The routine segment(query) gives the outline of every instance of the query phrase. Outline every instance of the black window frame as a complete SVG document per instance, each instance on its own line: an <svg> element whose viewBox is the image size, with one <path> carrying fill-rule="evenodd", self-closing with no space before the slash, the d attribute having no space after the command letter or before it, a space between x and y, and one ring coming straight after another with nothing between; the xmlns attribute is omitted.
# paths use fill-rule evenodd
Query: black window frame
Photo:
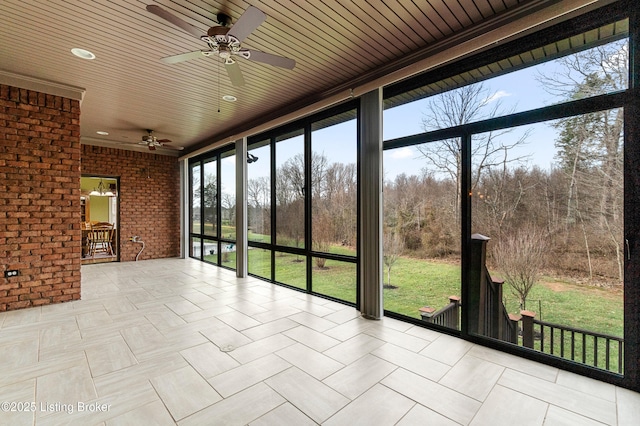
<svg viewBox="0 0 640 426"><path fill-rule="evenodd" d="M629 85L626 90L558 104L462 125L384 141L383 150L405 147L455 137L462 137L462 176L461 233L462 237L461 268L462 300L469 300L469 290L468 285L471 244L471 201L469 196L471 163L471 140L473 135L489 131L509 128L615 108L624 108L624 234L629 246L625 255L624 300L624 374L618 374L475 334L470 332L468 312L462 303L461 330L455 330L435 325L385 310L385 315L462 338L469 341L627 388L640 391L640 366L637 361L640 357L640 287L633 283L640 281L640 259L635 259L632 252L640 250L640 210L636 207L640 202L640 178L637 173L640 157L640 96L640 4L624 0L602 7L567 21L470 57L408 79L385 88L382 95L385 100L425 85L475 69L540 46L624 19L629 19Z"/></svg>
<svg viewBox="0 0 640 426"><path fill-rule="evenodd" d="M304 201L305 216L304 221L304 247L300 248L282 245L278 244L276 237L276 190L275 186L276 166L276 138L301 129L304 136L304 151L305 165L311 164L312 154L311 140L312 124L321 120L330 118L334 116L338 117L336 122L340 122L339 116L355 111L356 121L360 122L360 99L354 99L285 125L248 138L247 145L248 150L252 150L252 145L260 144L264 145L265 140L269 140L270 154L271 186L271 234L269 243L248 240L248 247L270 250L271 259L271 272L270 277L267 281L310 294L358 308L360 304L360 290L358 285L360 273L360 246L359 230L360 226L360 206L357 204L357 211L356 256L351 256L315 251L312 247L312 197L305 194ZM356 264L356 302L354 303L340 299L321 293L315 292L312 285L313 258L320 257L327 259ZM303 289L278 281L276 275L276 252L292 254L304 257L306 264L306 285ZM311 172L310 167L305 167L305 188L311 188ZM359 157L360 147L360 129L357 125L356 148ZM357 164L357 199L360 193L360 175L359 164ZM249 273L249 275L265 280L264 277ZM310 190L305 192L310 195Z"/></svg>

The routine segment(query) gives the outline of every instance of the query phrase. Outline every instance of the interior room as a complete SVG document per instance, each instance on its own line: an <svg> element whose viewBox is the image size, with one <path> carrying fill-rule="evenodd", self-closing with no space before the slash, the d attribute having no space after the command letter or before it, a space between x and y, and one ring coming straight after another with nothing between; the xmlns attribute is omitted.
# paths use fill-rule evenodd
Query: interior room
<svg viewBox="0 0 640 426"><path fill-rule="evenodd" d="M0 423L20 425L73 424L258 424L634 425L640 416L640 208L639 146L640 4L630 0L422 0L293 2L289 1L121 0L90 2L6 0L0 3L0 283L0 358L6 371L0 378Z"/></svg>
<svg viewBox="0 0 640 426"><path fill-rule="evenodd" d="M108 178L88 176L82 176L81 181L81 228L83 232L82 244L83 250L82 258L83 264L118 261L119 234L118 229L118 187L116 178Z"/></svg>

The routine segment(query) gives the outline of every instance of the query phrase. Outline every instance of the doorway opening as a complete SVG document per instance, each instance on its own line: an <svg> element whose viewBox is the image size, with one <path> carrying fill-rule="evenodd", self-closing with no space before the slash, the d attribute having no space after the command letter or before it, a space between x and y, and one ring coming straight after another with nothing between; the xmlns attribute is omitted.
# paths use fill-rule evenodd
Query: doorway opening
<svg viewBox="0 0 640 426"><path fill-rule="evenodd" d="M113 262L119 261L119 186L119 178L110 176L82 175L81 180L81 218L82 240L82 264Z"/></svg>

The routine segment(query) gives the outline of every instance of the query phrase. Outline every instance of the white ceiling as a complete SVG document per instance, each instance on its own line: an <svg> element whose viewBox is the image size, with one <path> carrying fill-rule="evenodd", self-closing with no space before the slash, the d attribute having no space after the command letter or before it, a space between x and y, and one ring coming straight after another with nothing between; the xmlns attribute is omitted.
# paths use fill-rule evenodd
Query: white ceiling
<svg viewBox="0 0 640 426"><path fill-rule="evenodd" d="M17 75L86 90L81 107L81 139L83 143L116 146L128 149L146 149L136 144L145 133L144 129L154 129L156 137L170 139L186 153L252 129L286 113L337 100L343 91L404 77L418 72L446 48L453 53L449 59L469 53L457 47L489 34L497 40L532 30L538 23L571 14L573 10L611 2L600 0L347 0L298 1L276 0L143 0L1 0L0 5L0 70L6 75ZM205 57L177 64L165 64L159 58L207 48L204 42L146 10L148 4L157 5L205 33L209 26L214 26L217 12L224 12L230 16L233 24L251 4L266 13L267 19L243 41L242 47L293 58L297 65L291 70L238 59L246 82L241 88L232 86L219 58ZM69 51L75 47L86 49L97 55L92 61L77 58ZM517 22L519 26L502 35L493 29ZM234 104L221 100L221 95L233 95L238 99ZM108 131L109 136L98 136L96 131Z"/></svg>

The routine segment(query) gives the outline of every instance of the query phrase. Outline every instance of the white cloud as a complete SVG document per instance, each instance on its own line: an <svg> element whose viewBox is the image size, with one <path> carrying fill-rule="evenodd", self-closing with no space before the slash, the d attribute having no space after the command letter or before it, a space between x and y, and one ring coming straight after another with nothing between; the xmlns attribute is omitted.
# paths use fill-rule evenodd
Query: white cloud
<svg viewBox="0 0 640 426"><path fill-rule="evenodd" d="M484 100L483 103L487 104L497 100L501 98L511 96L511 94L503 90L499 90Z"/></svg>
<svg viewBox="0 0 640 426"><path fill-rule="evenodd" d="M392 152L391 157L391 158L396 159L402 159L411 157L414 155L413 150L407 147L402 147L404 148L397 149Z"/></svg>

